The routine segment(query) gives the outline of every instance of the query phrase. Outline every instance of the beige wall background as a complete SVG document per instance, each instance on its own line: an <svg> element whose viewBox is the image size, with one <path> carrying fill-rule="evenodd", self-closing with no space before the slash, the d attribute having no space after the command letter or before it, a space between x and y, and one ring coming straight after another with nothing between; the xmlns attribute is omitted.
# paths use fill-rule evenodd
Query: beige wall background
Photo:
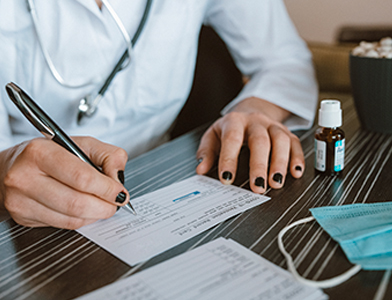
<svg viewBox="0 0 392 300"><path fill-rule="evenodd" d="M300 34L306 41L311 42L334 43L339 27L346 25L373 25L371 26L387 25L392 26L392 0L285 0L288 11Z"/></svg>

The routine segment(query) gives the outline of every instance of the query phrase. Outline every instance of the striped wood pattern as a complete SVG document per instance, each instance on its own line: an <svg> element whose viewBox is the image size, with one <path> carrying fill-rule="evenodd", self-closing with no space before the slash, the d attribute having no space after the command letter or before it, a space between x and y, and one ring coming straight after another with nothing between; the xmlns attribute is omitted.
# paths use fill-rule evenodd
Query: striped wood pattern
<svg viewBox="0 0 392 300"><path fill-rule="evenodd" d="M346 133L346 166L341 177L325 177L316 173L313 168L313 136L316 126L308 131L298 133L301 138L306 158L307 168L302 179L295 180L288 175L284 189L278 190L268 190L266 193L272 200L241 214L154 258L133 268L123 263L76 232L51 228L25 228L8 219L0 223L0 299L70 299L81 295L158 263L221 236L235 240L285 269L285 260L278 250L276 236L285 225L309 215L309 208L319 206L392 200L392 189L389 185L392 179L392 136L367 132L360 129L352 101L348 95L325 95L321 97L338 97L343 101L344 115L344 129ZM193 175L197 163L195 155L199 139L203 130L196 130L137 158L128 162L126 170L126 185L133 198ZM350 267L342 251L315 222L291 230L285 237L285 245L292 254L301 274L313 279L325 279L339 274ZM338 287L324 290L332 299L392 299L392 288L389 271L361 271L358 275ZM248 151L244 147L239 162L239 170L235 181L236 185L249 188L247 179ZM216 177L216 168L210 172L210 176Z"/></svg>

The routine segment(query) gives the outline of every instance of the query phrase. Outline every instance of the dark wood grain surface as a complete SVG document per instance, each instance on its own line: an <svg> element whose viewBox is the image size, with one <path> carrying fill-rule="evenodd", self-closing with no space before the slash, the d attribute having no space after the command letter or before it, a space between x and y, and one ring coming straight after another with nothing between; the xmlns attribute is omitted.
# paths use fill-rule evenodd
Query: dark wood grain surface
<svg viewBox="0 0 392 300"><path fill-rule="evenodd" d="M301 138L307 165L304 176L297 181L288 175L284 188L280 190L269 190L265 192L272 200L232 218L164 253L134 268L130 267L76 232L51 228L25 228L6 218L0 225L0 299L71 299L142 270L221 236L233 239L279 266L286 268L285 260L279 251L276 238L280 230L289 223L310 215L308 209L312 207L392 200L392 136L368 132L360 128L350 95L333 95L322 94L321 98L330 97L342 99L344 112L344 123L342 127L346 133L346 146L345 169L340 176L326 177L315 172L313 168L314 132L316 125L311 130L297 133ZM193 175L197 163L195 155L203 129L187 134L129 162L126 169L126 185L133 198ZM289 232L284 239L288 251L292 254L300 273L311 279L321 280L338 275L351 267L340 247L314 222L296 228ZM392 286L390 282L390 271L362 271L338 287L323 290L333 299L392 299ZM235 184L248 189L248 151L245 147L241 154ZM216 168L208 176L216 177Z"/></svg>

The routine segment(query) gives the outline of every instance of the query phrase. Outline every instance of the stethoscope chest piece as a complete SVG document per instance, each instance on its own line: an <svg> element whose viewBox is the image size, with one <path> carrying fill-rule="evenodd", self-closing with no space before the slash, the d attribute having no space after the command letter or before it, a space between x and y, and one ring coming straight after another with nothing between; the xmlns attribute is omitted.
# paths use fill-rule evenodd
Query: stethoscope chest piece
<svg viewBox="0 0 392 300"><path fill-rule="evenodd" d="M86 117L90 117L95 114L96 110L97 112L98 105L103 95L99 94L93 99L91 95L88 95L81 99L79 103L78 110L77 119L77 123L78 125L82 125L85 118Z"/></svg>

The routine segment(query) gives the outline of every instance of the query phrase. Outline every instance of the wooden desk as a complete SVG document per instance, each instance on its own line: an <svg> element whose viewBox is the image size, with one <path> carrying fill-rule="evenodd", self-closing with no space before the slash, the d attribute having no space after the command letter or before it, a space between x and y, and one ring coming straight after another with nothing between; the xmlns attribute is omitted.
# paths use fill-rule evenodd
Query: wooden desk
<svg viewBox="0 0 392 300"><path fill-rule="evenodd" d="M196 246L221 236L233 239L278 265L285 268L285 261L278 249L276 238L280 230L289 223L309 215L308 208L319 206L392 200L392 189L390 184L392 180L392 136L366 132L360 129L350 96L340 95L321 95L340 98L343 102L344 116L344 129L346 133L346 166L341 177L324 177L315 173L313 167L313 134L316 127L300 134L306 158L307 168L302 179L295 180L289 175L283 189L266 191L272 200L233 218L194 238L132 269L76 232L49 228L30 229L19 226L11 220L5 220L0 225L0 299L68 299L76 297L156 264ZM194 174L196 163L195 154L202 131L199 130L181 137L129 162L126 169L126 185L134 197L141 195ZM300 272L313 279L323 279L335 276L351 267L344 254L334 241L315 224L308 224L290 231L286 236L285 243L288 250L292 253ZM324 290L333 299L373 299L377 295L382 299L392 299L392 286L390 282L390 272L378 272L362 271L351 279L338 287ZM240 157L240 165L235 184L248 189L248 154L245 148ZM216 177L216 170L212 170L211 176Z"/></svg>

